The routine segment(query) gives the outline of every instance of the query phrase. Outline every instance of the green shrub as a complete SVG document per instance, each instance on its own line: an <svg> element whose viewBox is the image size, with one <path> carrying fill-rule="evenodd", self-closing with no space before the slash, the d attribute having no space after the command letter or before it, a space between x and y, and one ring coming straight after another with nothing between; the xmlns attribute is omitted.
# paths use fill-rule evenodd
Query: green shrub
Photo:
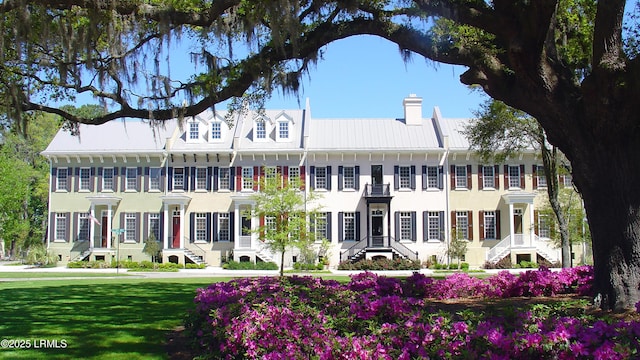
<svg viewBox="0 0 640 360"><path fill-rule="evenodd" d="M338 265L338 270L418 270L421 268L421 264L419 260L411 260L399 258L394 259L381 258L374 260L366 259L353 263L347 261L343 262Z"/></svg>
<svg viewBox="0 0 640 360"><path fill-rule="evenodd" d="M257 270L278 270L279 268L277 264L273 262L257 262L255 268Z"/></svg>
<svg viewBox="0 0 640 360"><path fill-rule="evenodd" d="M238 262L232 260L222 265L224 269L233 270L278 270L279 268L277 264L273 262L260 262L256 263L250 262Z"/></svg>
<svg viewBox="0 0 640 360"><path fill-rule="evenodd" d="M450 271L451 270L457 270L458 268L458 264L456 263L450 263L448 267Z"/></svg>
<svg viewBox="0 0 640 360"><path fill-rule="evenodd" d="M68 269L69 268L86 268L88 263L89 262L83 261L72 261L67 264Z"/></svg>
<svg viewBox="0 0 640 360"><path fill-rule="evenodd" d="M205 264L199 264L191 263L187 263L185 266L186 269L205 269L207 265Z"/></svg>
<svg viewBox="0 0 640 360"><path fill-rule="evenodd" d="M146 260L145 261L141 261L139 264L139 268L146 269L153 269L158 265L150 261Z"/></svg>
<svg viewBox="0 0 640 360"><path fill-rule="evenodd" d="M183 267L179 264L171 263L163 263L158 265L158 269L165 270L177 270Z"/></svg>
<svg viewBox="0 0 640 360"><path fill-rule="evenodd" d="M134 261L124 260L125 261L120 261L120 268L132 269L139 268L141 268L140 267L139 263Z"/></svg>
<svg viewBox="0 0 640 360"><path fill-rule="evenodd" d="M468 271L469 269L469 263L464 262L460 264L460 269L464 271Z"/></svg>

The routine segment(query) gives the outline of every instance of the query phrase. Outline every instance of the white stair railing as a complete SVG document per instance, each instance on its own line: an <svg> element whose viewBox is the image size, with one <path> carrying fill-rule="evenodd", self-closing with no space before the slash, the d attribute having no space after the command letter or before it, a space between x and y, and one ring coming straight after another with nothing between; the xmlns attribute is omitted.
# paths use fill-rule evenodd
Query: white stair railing
<svg viewBox="0 0 640 360"><path fill-rule="evenodd" d="M487 252L487 261L491 261L492 262L500 259L497 258L500 257L505 251L510 249L511 247L511 236L509 235L494 246Z"/></svg>

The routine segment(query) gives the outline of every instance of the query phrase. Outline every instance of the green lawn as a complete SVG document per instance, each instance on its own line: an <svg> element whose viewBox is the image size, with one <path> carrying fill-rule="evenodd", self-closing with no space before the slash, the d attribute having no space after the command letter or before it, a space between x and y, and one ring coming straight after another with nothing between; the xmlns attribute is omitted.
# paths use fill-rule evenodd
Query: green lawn
<svg viewBox="0 0 640 360"><path fill-rule="evenodd" d="M41 339L65 340L68 345L63 349L30 349L18 350L0 349L0 359L78 359L162 359L166 357L164 346L166 335L182 322L185 313L191 306L196 289L215 281L226 281L230 278L131 279L124 277L117 279L45 280L0 282L0 338L37 341Z"/></svg>
<svg viewBox="0 0 640 360"><path fill-rule="evenodd" d="M80 271L76 272L28 272L0 272L0 279L14 279L37 278L58 278L81 277L107 277L126 276L130 276L125 273L115 274L117 273L96 273L84 272L84 273Z"/></svg>

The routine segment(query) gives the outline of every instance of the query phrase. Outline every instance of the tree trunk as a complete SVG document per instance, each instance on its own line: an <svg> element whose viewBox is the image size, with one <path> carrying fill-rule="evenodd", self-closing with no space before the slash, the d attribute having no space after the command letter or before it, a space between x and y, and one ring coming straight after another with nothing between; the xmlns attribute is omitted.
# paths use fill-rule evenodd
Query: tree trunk
<svg viewBox="0 0 640 360"><path fill-rule="evenodd" d="M281 251L280 268L280 276L282 277L284 274L284 266L285 250L283 250Z"/></svg>
<svg viewBox="0 0 640 360"><path fill-rule="evenodd" d="M573 162L574 178L582 194L592 234L595 278L595 301L602 309L619 311L632 308L640 299L640 222L640 192L637 187L640 182L640 152L639 145L631 141L627 142L620 140L606 143L606 151L603 143L596 147L590 146L593 150L583 147L582 155L589 156L589 163L582 161Z"/></svg>

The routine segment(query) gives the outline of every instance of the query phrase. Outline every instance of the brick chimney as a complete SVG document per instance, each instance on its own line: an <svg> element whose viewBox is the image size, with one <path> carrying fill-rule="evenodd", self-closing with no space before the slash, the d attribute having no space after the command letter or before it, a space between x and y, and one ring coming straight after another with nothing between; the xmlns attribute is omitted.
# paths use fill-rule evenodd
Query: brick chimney
<svg viewBox="0 0 640 360"><path fill-rule="evenodd" d="M404 111L405 125L422 125L422 98L416 96L416 94L411 94L403 100Z"/></svg>

